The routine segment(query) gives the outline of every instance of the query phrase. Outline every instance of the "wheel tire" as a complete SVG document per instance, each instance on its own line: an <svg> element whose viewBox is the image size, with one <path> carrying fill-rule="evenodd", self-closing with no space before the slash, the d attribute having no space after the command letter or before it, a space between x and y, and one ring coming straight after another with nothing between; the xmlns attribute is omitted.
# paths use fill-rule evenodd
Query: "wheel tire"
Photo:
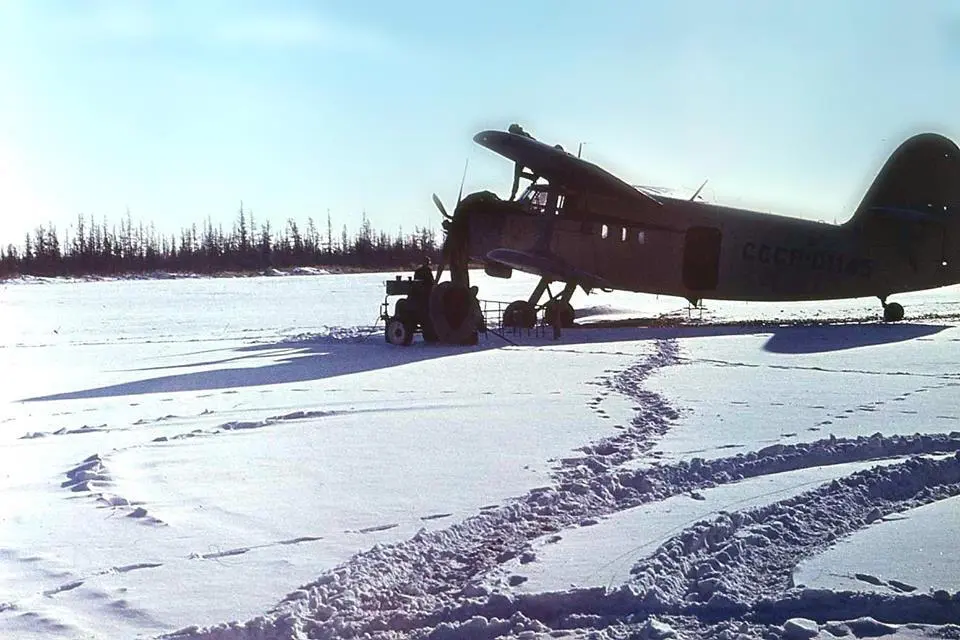
<svg viewBox="0 0 960 640"><path fill-rule="evenodd" d="M503 327L508 328L530 329L534 327L536 323L536 310L530 303L524 300L518 300L508 304L503 314L502 323Z"/></svg>
<svg viewBox="0 0 960 640"><path fill-rule="evenodd" d="M904 316L904 309L902 305L895 303L889 303L884 306L884 311L883 313L884 321L889 322L897 322L903 320Z"/></svg>
<svg viewBox="0 0 960 640"><path fill-rule="evenodd" d="M573 307L568 302L550 301L544 306L544 321L549 325L553 325L558 314L559 314L560 324L561 328L570 328L574 326L574 321L575 313Z"/></svg>
<svg viewBox="0 0 960 640"><path fill-rule="evenodd" d="M395 316L388 320L385 333L386 341L391 344L403 346L408 346L412 343L414 332L413 327L408 323Z"/></svg>

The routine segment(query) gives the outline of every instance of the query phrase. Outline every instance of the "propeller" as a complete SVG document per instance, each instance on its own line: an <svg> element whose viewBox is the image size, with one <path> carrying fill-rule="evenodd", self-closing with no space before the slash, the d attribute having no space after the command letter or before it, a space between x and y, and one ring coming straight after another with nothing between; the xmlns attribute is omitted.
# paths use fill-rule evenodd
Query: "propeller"
<svg viewBox="0 0 960 640"><path fill-rule="evenodd" d="M435 205L439 210L443 217L451 221L453 217L448 214L442 202L435 192L432 195L432 199Z"/></svg>
<svg viewBox="0 0 960 640"><path fill-rule="evenodd" d="M441 250L441 256L436 275L435 282L439 282L445 264L450 264L452 272L455 266L451 262L455 254L460 262L464 262L461 258L461 253L466 250L467 236L466 238L467 222L460 206L463 196L463 192L469 161L469 156L465 162L456 204L453 215L450 215L436 193L432 194L432 200L444 219L441 224L445 234L445 238ZM462 271L463 280L468 281L465 264L456 266Z"/></svg>
<svg viewBox="0 0 960 640"><path fill-rule="evenodd" d="M439 198L434 195L434 202L445 218L441 223L445 236L441 249L441 256L437 270L435 282L439 282L444 270L444 266L449 264L454 280L460 279L468 283L468 276L466 272L466 261L463 256L467 248L467 232L468 228L467 213L458 205L453 216L448 215Z"/></svg>

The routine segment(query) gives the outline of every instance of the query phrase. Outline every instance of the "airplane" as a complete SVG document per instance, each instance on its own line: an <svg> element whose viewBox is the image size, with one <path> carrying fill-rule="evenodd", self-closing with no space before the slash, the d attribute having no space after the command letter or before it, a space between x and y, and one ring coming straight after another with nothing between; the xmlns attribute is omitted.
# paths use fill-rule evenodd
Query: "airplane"
<svg viewBox="0 0 960 640"><path fill-rule="evenodd" d="M540 309L548 322L571 327L575 314L569 300L577 288L628 291L681 297L696 306L706 299L750 301L807 301L877 296L883 308L883 321L896 322L904 318L903 305L887 300L894 294L960 283L960 149L948 138L931 132L910 137L892 153L849 220L835 224L722 206L696 199L670 197L647 188L633 186L604 169L557 146L541 142L515 123L506 131L486 130L476 134L473 141L515 163L511 194L506 200L490 191L479 191L460 198L451 216L434 193L433 200L445 219L441 261L428 305L437 341L463 343L480 320L475 287L470 287L468 264L480 262L489 276L511 278L513 269L541 276L529 299L511 302L503 313L504 326L533 327ZM555 295L549 290L552 283L563 283L562 291ZM440 283L444 265L450 270L450 280ZM527 187L517 196L522 181Z"/></svg>

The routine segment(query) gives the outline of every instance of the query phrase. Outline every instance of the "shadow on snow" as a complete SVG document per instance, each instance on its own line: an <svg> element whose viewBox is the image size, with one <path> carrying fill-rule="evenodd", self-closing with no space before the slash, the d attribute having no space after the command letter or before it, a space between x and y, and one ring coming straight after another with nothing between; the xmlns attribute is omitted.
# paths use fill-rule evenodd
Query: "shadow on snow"
<svg viewBox="0 0 960 640"><path fill-rule="evenodd" d="M476 347L464 347L429 345L417 342L407 349L386 344L380 336L354 341L320 338L238 347L232 357L201 363L177 363L163 368L171 370L271 357L270 363L251 366L177 373L101 387L29 398L21 402L100 398L143 394L226 389L303 382L394 367L438 358L456 356L510 346L509 342L492 333ZM952 326L925 324L773 324L685 325L662 327L581 328L564 331L560 341L549 339L550 332L506 332L505 337L522 348L528 348L652 340L772 334L762 348L769 352L785 354L812 354L901 342L931 336Z"/></svg>

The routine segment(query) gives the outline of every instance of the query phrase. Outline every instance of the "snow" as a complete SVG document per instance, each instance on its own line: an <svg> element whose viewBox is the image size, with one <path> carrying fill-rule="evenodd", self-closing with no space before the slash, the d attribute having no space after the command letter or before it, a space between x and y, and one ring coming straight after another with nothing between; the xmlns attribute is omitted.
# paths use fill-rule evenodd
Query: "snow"
<svg viewBox="0 0 960 640"><path fill-rule="evenodd" d="M897 638L951 632L943 624L960 619L960 566L953 560L960 492L959 287L896 297L915 321L883 326L875 299L799 304L712 303L690 320L677 300L621 293L577 295L578 320L593 327L565 330L559 342L538 333L486 337L476 348L387 345L375 326L387 274L335 274L302 269L288 277L16 282L0 287L0 363L8 373L0 390L0 637L338 638L343 637L580 637L826 637L894 632ZM477 273L481 297L505 301L528 296L533 279L494 280ZM626 318L670 319L669 327L616 326Z"/></svg>
<svg viewBox="0 0 960 640"><path fill-rule="evenodd" d="M518 586L517 591L528 593L600 586L609 587L625 583L630 579L630 570L636 558L654 551L676 533L700 520L718 516L721 512L740 511L795 496L827 481L881 464L903 462L902 457L885 460L820 466L758 476L735 483L678 495L650 504L625 510L610 516L592 526L575 528L560 535L554 534L532 542L531 557L506 563L490 578L497 578L500 571L528 578Z"/></svg>
<svg viewBox="0 0 960 640"><path fill-rule="evenodd" d="M923 592L931 592L938 589L956 590L960 568L960 559L956 554L957 532L960 528L960 499L952 498L923 506L896 517L886 518L858 532L824 553L813 557L798 565L794 580L813 588L868 590L884 593L908 592L918 589ZM898 561L893 566L885 556L885 549L896 549Z"/></svg>

